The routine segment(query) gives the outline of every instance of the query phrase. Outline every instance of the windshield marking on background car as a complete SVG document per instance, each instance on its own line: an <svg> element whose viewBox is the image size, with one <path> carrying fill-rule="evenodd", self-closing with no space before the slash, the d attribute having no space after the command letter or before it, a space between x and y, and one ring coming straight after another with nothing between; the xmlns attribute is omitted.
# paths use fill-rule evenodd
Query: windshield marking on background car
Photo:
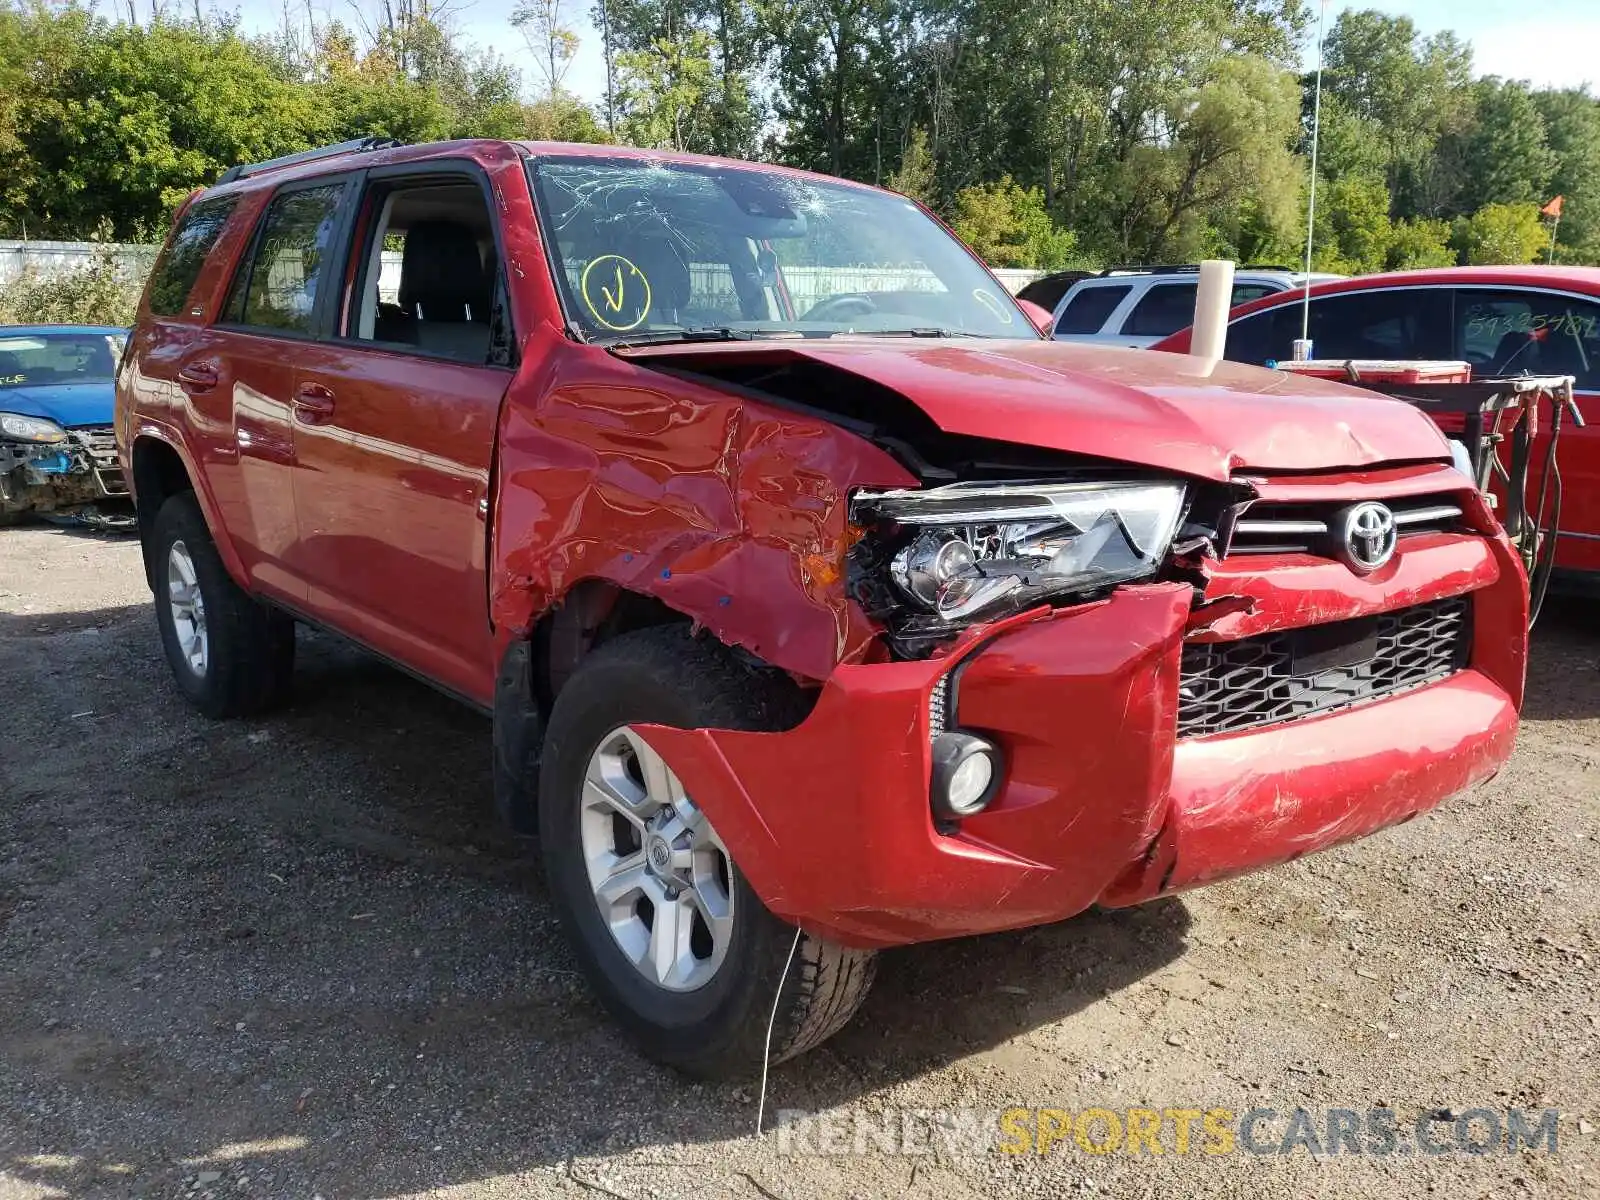
<svg viewBox="0 0 1600 1200"><path fill-rule="evenodd" d="M0 336L0 387L9 388L23 386L111 382L122 348L122 338L108 333L52 333Z"/></svg>

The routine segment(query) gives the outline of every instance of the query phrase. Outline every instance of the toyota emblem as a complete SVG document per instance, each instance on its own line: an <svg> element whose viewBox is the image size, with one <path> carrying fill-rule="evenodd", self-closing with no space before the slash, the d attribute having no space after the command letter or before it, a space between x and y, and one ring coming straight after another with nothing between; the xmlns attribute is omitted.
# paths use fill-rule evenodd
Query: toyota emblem
<svg viewBox="0 0 1600 1200"><path fill-rule="evenodd" d="M1393 514L1383 503L1364 502L1344 510L1339 519L1337 531L1337 552L1341 560L1352 569L1364 573L1374 571L1388 562L1396 549L1397 530Z"/></svg>

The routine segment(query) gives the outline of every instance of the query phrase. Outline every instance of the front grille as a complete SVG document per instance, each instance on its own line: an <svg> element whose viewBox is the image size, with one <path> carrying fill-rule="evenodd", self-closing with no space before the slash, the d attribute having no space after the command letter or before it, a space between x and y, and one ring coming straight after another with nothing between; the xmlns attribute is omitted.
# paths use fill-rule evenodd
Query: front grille
<svg viewBox="0 0 1600 1200"><path fill-rule="evenodd" d="M1293 720L1371 701L1442 679L1466 666L1470 647L1470 609L1468 599L1457 597L1370 617L1284 631L1233 641L1188 644L1182 652L1178 736L1185 738L1243 730Z"/></svg>
<svg viewBox="0 0 1600 1200"><path fill-rule="evenodd" d="M1235 525L1228 549L1229 554L1296 553L1330 554L1341 511L1349 507L1349 503L1258 503L1248 508ZM1454 496L1448 495L1420 496L1389 502L1399 537L1431 532L1447 532L1459 529L1463 511Z"/></svg>
<svg viewBox="0 0 1600 1200"><path fill-rule="evenodd" d="M108 495L119 496L128 494L128 489L119 462L113 426L92 426L69 429L69 439L84 450L92 463L102 490Z"/></svg>
<svg viewBox="0 0 1600 1200"><path fill-rule="evenodd" d="M930 736L934 738L948 729L949 725L948 711L949 707L950 676L943 676L934 686L930 695L929 706L929 720Z"/></svg>

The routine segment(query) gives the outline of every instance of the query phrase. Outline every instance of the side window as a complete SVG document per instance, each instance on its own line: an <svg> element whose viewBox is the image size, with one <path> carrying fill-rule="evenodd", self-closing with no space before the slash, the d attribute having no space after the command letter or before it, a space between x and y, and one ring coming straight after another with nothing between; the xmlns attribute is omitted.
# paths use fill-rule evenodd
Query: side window
<svg viewBox="0 0 1600 1200"><path fill-rule="evenodd" d="M1163 337L1187 327L1193 323L1197 283L1192 281L1184 283L1156 284L1141 298L1125 321L1121 333L1127 336Z"/></svg>
<svg viewBox="0 0 1600 1200"><path fill-rule="evenodd" d="M1300 309L1298 305L1283 305L1252 314L1234 322L1228 328L1224 353L1228 360L1256 365L1263 365L1289 359L1292 355L1293 341L1300 333Z"/></svg>
<svg viewBox="0 0 1600 1200"><path fill-rule="evenodd" d="M1446 359L1452 356L1450 329L1450 292L1442 288L1398 288L1377 291L1345 293L1312 300L1309 330L1316 359ZM1298 312L1295 305L1287 305L1289 312Z"/></svg>
<svg viewBox="0 0 1600 1200"><path fill-rule="evenodd" d="M1055 334L1098 334L1112 313L1132 289L1127 285L1083 286L1068 301L1055 327Z"/></svg>
<svg viewBox="0 0 1600 1200"><path fill-rule="evenodd" d="M1316 359L1439 359L1452 357L1449 322L1450 300L1448 289L1396 289L1338 294L1311 299L1309 330ZM1296 300L1234 322L1229 329L1225 354L1231 360L1259 364L1289 359L1302 327L1302 305Z"/></svg>
<svg viewBox="0 0 1600 1200"><path fill-rule="evenodd" d="M482 188L470 176L432 175L420 179L375 182L366 193L360 227L366 231L356 251L360 262L358 302L352 306L344 336L422 354L482 364L489 362L500 276L494 228Z"/></svg>
<svg viewBox="0 0 1600 1200"><path fill-rule="evenodd" d="M336 183L289 191L275 197L265 213L251 262L235 277L224 319L249 326L307 334L314 332L314 316L320 286L328 274L328 257L346 184Z"/></svg>
<svg viewBox="0 0 1600 1200"><path fill-rule="evenodd" d="M1524 373L1573 375L1580 390L1600 390L1600 304L1550 293L1519 290L1461 289L1455 293L1455 353L1473 364L1475 376L1491 377Z"/></svg>
<svg viewBox="0 0 1600 1200"><path fill-rule="evenodd" d="M1231 298L1231 307L1237 307L1268 295L1276 294L1280 289L1267 284L1255 283L1244 283L1234 285Z"/></svg>
<svg viewBox="0 0 1600 1200"><path fill-rule="evenodd" d="M162 253L152 272L149 290L149 307L152 315L171 316L181 313L208 255L223 231L237 203L235 196L200 201L190 206Z"/></svg>

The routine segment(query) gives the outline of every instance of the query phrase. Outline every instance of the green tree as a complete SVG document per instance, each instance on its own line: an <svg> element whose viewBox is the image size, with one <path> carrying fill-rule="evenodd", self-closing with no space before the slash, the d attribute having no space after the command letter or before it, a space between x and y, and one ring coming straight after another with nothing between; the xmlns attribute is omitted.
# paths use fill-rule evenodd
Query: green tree
<svg viewBox="0 0 1600 1200"><path fill-rule="evenodd" d="M1557 261L1600 262L1600 102L1585 91L1568 89L1535 93L1533 98L1543 116L1548 144L1555 157L1555 166L1547 186L1547 194L1535 198L1545 202L1553 195L1563 195L1564 204L1556 252Z"/></svg>
<svg viewBox="0 0 1600 1200"><path fill-rule="evenodd" d="M321 118L311 90L281 76L272 57L225 26L155 24L148 28L114 25L77 7L39 8L5 11L0 40L0 71L17 89L7 102L9 133L24 166L3 188L2 225L38 236L80 236L108 221L113 236L124 241L152 237L162 230L167 212L193 188L212 182L225 166L302 148Z"/></svg>
<svg viewBox="0 0 1600 1200"><path fill-rule="evenodd" d="M1449 221L1420 219L1396 221L1392 226L1384 264L1386 269L1393 270L1454 266L1457 262L1456 251L1450 246L1451 228Z"/></svg>
<svg viewBox="0 0 1600 1200"><path fill-rule="evenodd" d="M771 47L771 31L765 0L602 0L593 11L611 79L608 100L620 132L631 138L623 110L633 105L633 130L639 130L637 110L643 96L677 96L694 109L684 113L657 112L654 127L673 126L686 140L681 148L734 156L753 155L765 111L760 99L759 76L764 72Z"/></svg>
<svg viewBox="0 0 1600 1200"><path fill-rule="evenodd" d="M709 55L710 35L701 30L692 30L676 40L660 38L647 50L621 52L617 57L618 103L621 131L626 142L639 146L683 150L703 148L709 114L707 102L715 81Z"/></svg>
<svg viewBox="0 0 1600 1200"><path fill-rule="evenodd" d="M776 69L778 87L777 114L786 126L779 152L788 161L832 174L877 181L882 180L879 111L899 61L894 44L883 35L894 24L897 0L779 0L770 17L778 50Z"/></svg>
<svg viewBox="0 0 1600 1200"><path fill-rule="evenodd" d="M1549 233L1541 219L1537 204L1490 204L1456 222L1453 240L1466 265L1523 264L1534 262L1548 246Z"/></svg>
<svg viewBox="0 0 1600 1200"><path fill-rule="evenodd" d="M543 97L552 98L563 90L563 84L579 46L579 39L569 22L561 0L520 0L512 13L510 21L523 35L543 81Z"/></svg>
<svg viewBox="0 0 1600 1200"><path fill-rule="evenodd" d="M912 129L908 142L902 153L899 167L886 179L886 186L926 205L936 204L936 165L929 148L927 132L919 126Z"/></svg>
<svg viewBox="0 0 1600 1200"><path fill-rule="evenodd" d="M956 195L953 229L990 266L1054 270L1067 266L1075 256L1076 246L1072 232L1057 227L1045 209L1042 192L1036 188L1023 188L1006 175L995 183L967 188Z"/></svg>
<svg viewBox="0 0 1600 1200"><path fill-rule="evenodd" d="M1462 181L1457 200L1463 211L1472 211L1491 203L1543 202L1557 162L1547 143L1544 119L1526 84L1487 78L1472 84L1473 107L1470 123L1441 147L1441 153L1459 156Z"/></svg>
<svg viewBox="0 0 1600 1200"><path fill-rule="evenodd" d="M1393 235L1390 217L1390 195L1381 177L1356 175L1324 182L1319 188L1313 245L1313 266L1318 270L1350 275L1371 273L1384 269Z"/></svg>
<svg viewBox="0 0 1600 1200"><path fill-rule="evenodd" d="M1372 10L1347 10L1339 15L1326 41L1325 91L1337 107L1370 124L1386 145L1384 181L1397 206L1396 215L1435 214L1447 204L1456 179L1439 175L1434 150L1440 138L1463 122L1471 101L1466 89L1471 77L1471 51L1451 32L1423 38L1410 18L1389 16Z"/></svg>
<svg viewBox="0 0 1600 1200"><path fill-rule="evenodd" d="M1249 198L1258 219L1284 237L1293 223L1301 167L1289 148L1298 121L1299 93L1294 77L1260 57L1239 55L1222 60L1208 85L1175 100L1165 115L1171 135L1166 143L1135 146L1112 176L1125 254L1134 259L1191 259L1218 247L1218 222L1233 224L1240 205Z"/></svg>

